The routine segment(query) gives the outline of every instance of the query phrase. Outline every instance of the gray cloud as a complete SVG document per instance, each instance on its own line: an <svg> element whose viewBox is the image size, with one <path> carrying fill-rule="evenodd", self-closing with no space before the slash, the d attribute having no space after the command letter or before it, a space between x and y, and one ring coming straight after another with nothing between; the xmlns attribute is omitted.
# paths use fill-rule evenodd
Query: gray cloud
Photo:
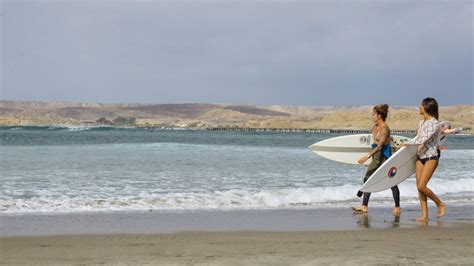
<svg viewBox="0 0 474 266"><path fill-rule="evenodd" d="M2 21L2 98L32 100L65 100L111 102L150 102L157 103L190 102L325 105L354 105L384 102L396 105L416 105L425 96L436 96L442 104L473 104L472 1L257 1L242 1L225 3L205 1L4 1Z"/></svg>

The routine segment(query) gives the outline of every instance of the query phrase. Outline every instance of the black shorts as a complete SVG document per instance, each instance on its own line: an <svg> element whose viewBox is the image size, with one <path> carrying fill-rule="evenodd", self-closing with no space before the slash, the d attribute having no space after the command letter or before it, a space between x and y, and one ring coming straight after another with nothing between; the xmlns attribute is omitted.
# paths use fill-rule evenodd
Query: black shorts
<svg viewBox="0 0 474 266"><path fill-rule="evenodd" d="M439 157L437 156L431 156L433 157L429 157L421 159L419 156L417 160L421 162L424 165L427 161L434 160L438 161L439 159Z"/></svg>
<svg viewBox="0 0 474 266"><path fill-rule="evenodd" d="M437 156L433 156L421 159L418 155L417 157L417 161L418 160L424 165L427 161L431 160L435 160L439 161L441 154L440 150L438 148L437 152L438 150L438 154Z"/></svg>

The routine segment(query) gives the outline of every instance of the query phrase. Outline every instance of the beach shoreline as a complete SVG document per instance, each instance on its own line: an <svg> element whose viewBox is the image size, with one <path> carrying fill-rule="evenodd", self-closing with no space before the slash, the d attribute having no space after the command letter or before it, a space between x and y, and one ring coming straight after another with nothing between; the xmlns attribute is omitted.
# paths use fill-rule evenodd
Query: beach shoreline
<svg viewBox="0 0 474 266"><path fill-rule="evenodd" d="M1 264L11 265L26 264L147 264L180 265L187 264L230 265L359 264L413 264L418 263L441 264L469 264L474 258L474 221L472 205L456 205L448 206L447 216L437 220L435 206L430 206L431 220L427 223L416 222L412 219L419 214L419 206L402 206L401 218L393 218L390 207L371 207L369 215L353 214L350 208L319 208L243 210L195 210L116 212L17 214L0 214L0 236Z"/></svg>
<svg viewBox="0 0 474 266"><path fill-rule="evenodd" d="M66 235L109 234L167 234L188 231L217 232L248 231L292 232L301 231L328 231L370 229L415 228L423 225L413 219L419 215L419 205L404 205L400 217L392 217L390 206L371 206L368 214L354 214L349 207L291 208L249 209L224 210L219 209L125 211L107 212L38 213L0 214L0 237L24 237ZM470 204L456 205L448 205L446 218L436 219L436 207L430 203L430 220L426 225L430 227L442 227L460 223L474 223L474 205Z"/></svg>
<svg viewBox="0 0 474 266"><path fill-rule="evenodd" d="M351 264L375 265L380 264L415 264L419 263L436 264L470 264L474 258L474 225L470 223L459 223L454 225L441 227L425 226L408 228L323 231L273 232L255 231L213 232L185 232L169 234L120 234L98 235L69 235L57 236L0 238L2 254L0 262L7 265L28 264L42 265L61 264L128 264L141 265L145 264L178 265L188 264L195 265L280 265Z"/></svg>

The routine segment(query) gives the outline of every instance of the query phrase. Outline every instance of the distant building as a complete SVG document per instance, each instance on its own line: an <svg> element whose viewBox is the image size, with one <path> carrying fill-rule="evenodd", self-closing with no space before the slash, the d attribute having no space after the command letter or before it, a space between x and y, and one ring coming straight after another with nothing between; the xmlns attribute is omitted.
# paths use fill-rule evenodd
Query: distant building
<svg viewBox="0 0 474 266"><path fill-rule="evenodd" d="M81 119L80 124L87 125L95 125L96 122L91 120L82 120Z"/></svg>
<svg viewBox="0 0 474 266"><path fill-rule="evenodd" d="M112 121L109 120L103 117L99 118L99 119L95 121L95 124L102 125L112 125Z"/></svg>

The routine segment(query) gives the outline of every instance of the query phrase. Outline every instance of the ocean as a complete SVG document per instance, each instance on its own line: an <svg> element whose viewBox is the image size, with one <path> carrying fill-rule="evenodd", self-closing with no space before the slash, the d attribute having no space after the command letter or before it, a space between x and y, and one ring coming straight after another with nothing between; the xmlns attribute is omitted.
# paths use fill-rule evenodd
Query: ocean
<svg viewBox="0 0 474 266"><path fill-rule="evenodd" d="M240 210L255 209L347 207L361 203L355 194L360 187L365 170L364 166L340 164L320 157L309 150L308 146L318 141L340 135L331 133L227 132L217 131L142 129L127 129L108 127L0 127L0 214L69 213L162 210ZM445 143L448 149L442 152L440 164L428 186L449 205L473 205L474 193L474 136L450 136ZM402 207L419 203L414 176L400 185ZM370 206L393 206L393 201L390 190L372 194Z"/></svg>

